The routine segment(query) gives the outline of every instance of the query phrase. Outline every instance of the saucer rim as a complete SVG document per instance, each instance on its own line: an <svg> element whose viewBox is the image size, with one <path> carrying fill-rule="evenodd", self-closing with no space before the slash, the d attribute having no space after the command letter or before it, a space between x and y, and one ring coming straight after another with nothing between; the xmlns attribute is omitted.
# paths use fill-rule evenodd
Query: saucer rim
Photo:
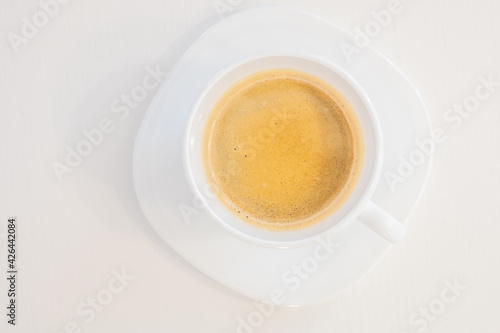
<svg viewBox="0 0 500 333"><path fill-rule="evenodd" d="M163 237L150 218L146 204L139 198L143 185L139 183L137 173L139 168L137 165L137 158L140 149L140 138L144 135L145 125L154 116L151 110L156 107L160 100L159 95L163 94L168 91L171 84L180 70L182 62L189 53L200 40L204 39L207 34L219 24L237 16L250 14L256 12L271 10L283 10L296 13L307 16L312 19L320 21L345 34L351 35L340 27L320 16L304 11L298 9L285 6L263 6L239 12L229 16L207 29L191 46L183 55L172 69L168 77L157 92L143 120L134 146L133 161L133 171L134 185L140 206L147 218L149 222L162 239L190 264L205 275L219 283L247 297L255 299L247 293L245 289L239 288L236 284L226 280L212 273L208 273L205 269L194 263L189 256L185 255ZM380 59L384 61L404 79L414 94L418 97L427 125L430 135L433 135L429 114L420 94L408 77L396 66L378 51L370 47L370 51L376 54ZM361 281L389 249L392 246L388 243L382 252L370 264L358 279L353 279L351 283L337 292L329 295L327 299L331 299L348 291ZM411 215L424 191L429 178L434 158L432 154L428 160L426 167L424 180L422 182L419 192L410 209L405 220ZM325 300L314 302L282 305L287 307L305 306L319 303ZM282 251L276 248L275 251Z"/></svg>

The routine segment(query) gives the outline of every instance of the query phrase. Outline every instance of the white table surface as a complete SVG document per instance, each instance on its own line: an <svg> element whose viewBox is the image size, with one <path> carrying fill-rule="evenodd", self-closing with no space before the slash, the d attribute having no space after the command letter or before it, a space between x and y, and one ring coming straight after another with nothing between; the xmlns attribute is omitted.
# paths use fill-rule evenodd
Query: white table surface
<svg viewBox="0 0 500 333"><path fill-rule="evenodd" d="M0 196L0 332L86 332L90 333L111 332L238 332L238 318L248 319L256 310L254 302L231 291L199 273L162 242L149 225L139 207L131 182L133 143L153 92L131 109L127 117L112 110L113 102L142 83L149 67L168 71L179 57L204 30L220 19L211 0L121 0L89 1L73 0L61 5L37 33L19 43L17 53L10 40L12 33L20 35L23 25L48 2L3 0L0 4ZM473 94L481 76L500 82L500 2L493 0L404 0L400 11L370 44L401 68L419 89L429 109L433 125L445 129L449 139L437 147L429 184L409 221L406 239L392 248L353 290L327 303L305 308L278 308L254 329L239 328L240 332L432 332L500 332L500 94L500 86L454 129L443 118L447 110ZM329 0L293 1L219 0L235 11L266 5L290 5L324 17L352 32L372 20L371 12L385 8L390 1L351 1ZM115 126L80 164L58 181L52 165L54 161L64 163L67 146L75 148L85 138L81 131L96 128L107 117ZM7 288L7 217L16 216L18 225L17 258L19 268L16 327L6 323ZM93 309L86 303L97 297L109 303ZM113 276L124 270L131 278L122 284ZM467 287L463 290L449 291L449 282Z"/></svg>

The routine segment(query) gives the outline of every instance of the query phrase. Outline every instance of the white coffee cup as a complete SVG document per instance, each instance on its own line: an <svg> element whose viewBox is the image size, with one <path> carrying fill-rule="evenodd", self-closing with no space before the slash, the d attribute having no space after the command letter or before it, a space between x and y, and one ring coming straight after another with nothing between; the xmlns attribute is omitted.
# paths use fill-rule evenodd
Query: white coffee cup
<svg viewBox="0 0 500 333"><path fill-rule="evenodd" d="M370 101L360 86L344 70L326 60L307 54L294 54L268 53L245 58L229 66L215 75L203 90L194 104L186 124L183 152L185 174L189 185L195 196L201 200L209 214L224 228L234 235L255 245L285 248L307 245L331 233L337 232L356 219L361 221L375 232L391 242L398 242L403 236L406 228L397 220L371 201L381 173L383 149L381 128L375 111ZM362 171L353 191L341 207L321 221L301 229L289 231L270 231L255 227L243 221L230 211L210 190L209 181L204 171L202 156L202 135L210 112L220 96L236 82L251 74L264 70L279 68L289 68L309 73L320 78L334 87L349 100L361 125L364 143L364 154Z"/></svg>

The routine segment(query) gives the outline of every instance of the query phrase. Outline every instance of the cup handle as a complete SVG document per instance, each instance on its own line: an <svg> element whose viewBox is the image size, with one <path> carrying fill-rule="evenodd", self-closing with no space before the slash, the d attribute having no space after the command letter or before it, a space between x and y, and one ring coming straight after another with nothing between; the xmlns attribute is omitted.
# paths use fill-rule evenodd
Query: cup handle
<svg viewBox="0 0 500 333"><path fill-rule="evenodd" d="M392 243L396 243L402 239L406 231L406 230L402 223L377 205L371 201L370 201L362 213L357 217L360 221L372 230L387 240Z"/></svg>

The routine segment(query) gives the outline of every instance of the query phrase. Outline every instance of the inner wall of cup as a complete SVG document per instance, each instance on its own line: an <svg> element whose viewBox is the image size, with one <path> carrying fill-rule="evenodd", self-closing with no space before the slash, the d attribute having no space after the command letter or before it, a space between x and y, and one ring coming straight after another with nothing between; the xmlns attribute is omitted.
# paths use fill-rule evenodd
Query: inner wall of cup
<svg viewBox="0 0 500 333"><path fill-rule="evenodd" d="M247 239L266 242L295 242L314 237L338 224L357 206L369 187L373 187L372 176L376 162L376 145L375 130L367 107L356 91L346 79L320 60L311 60L297 56L281 55L275 55L246 60L232 66L217 75L208 85L195 104L187 136L187 170L197 193L207 206L208 211L225 227ZM212 108L224 91L241 79L258 71L276 68L288 68L306 72L314 75L322 79L337 89L348 99L356 113L362 129L364 142L364 161L360 177L351 195L340 208L324 220L302 229L290 231L270 231L254 227L241 220L226 208L217 198L210 194L209 183L204 172L201 154L202 134L209 114Z"/></svg>

